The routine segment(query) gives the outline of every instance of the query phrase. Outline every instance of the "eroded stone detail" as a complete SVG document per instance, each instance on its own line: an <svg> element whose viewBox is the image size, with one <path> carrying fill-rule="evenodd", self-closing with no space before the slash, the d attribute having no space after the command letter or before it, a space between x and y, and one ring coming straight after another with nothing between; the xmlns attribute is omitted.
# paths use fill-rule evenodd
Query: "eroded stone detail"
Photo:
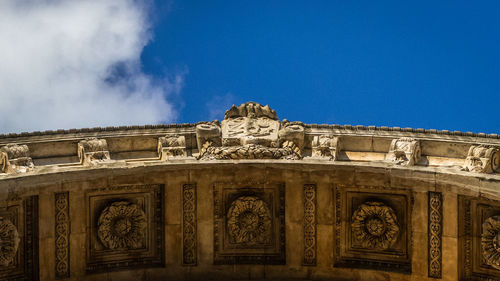
<svg viewBox="0 0 500 281"><path fill-rule="evenodd" d="M500 152L499 148L495 146L483 145L474 145L470 147L465 163L464 169L472 172L487 173L492 173L500 170Z"/></svg>
<svg viewBox="0 0 500 281"><path fill-rule="evenodd" d="M319 136L314 136L312 143L312 156L320 158L326 158L330 160L338 160L338 155L340 148L340 137L336 137L332 135L321 135Z"/></svg>
<svg viewBox="0 0 500 281"><path fill-rule="evenodd" d="M442 270L442 222L443 218L442 201L442 197L441 193L437 192L429 192L428 199L428 236L429 234L428 243L428 273L429 277L436 278L441 278Z"/></svg>
<svg viewBox="0 0 500 281"><path fill-rule="evenodd" d="M4 173L21 173L29 171L33 169L34 165L29 153L29 149L27 145L9 144L0 148L0 171Z"/></svg>
<svg viewBox="0 0 500 281"><path fill-rule="evenodd" d="M0 216L0 265L4 266L8 266L12 262L15 257L17 253L20 240L18 232L16 226L8 219Z"/></svg>
<svg viewBox="0 0 500 281"><path fill-rule="evenodd" d="M404 137L404 138L395 139L391 142L390 149L387 156L387 160L396 164L406 166L412 166L416 164L419 160L421 156L421 151L420 142L416 139Z"/></svg>
<svg viewBox="0 0 500 281"><path fill-rule="evenodd" d="M289 122L285 119L281 124L279 121L274 110L272 110L267 106L263 106L257 103L249 102L236 107L234 106L226 112L225 118L222 122L220 128L217 122L207 123L197 125L196 129L199 154L198 159L207 160L220 159L301 159L304 142L304 127L302 123L298 122Z"/></svg>
<svg viewBox="0 0 500 281"><path fill-rule="evenodd" d="M97 163L110 160L110 154L108 150L107 142L105 139L89 138L78 143L78 156L81 164L88 166L97 164Z"/></svg>
<svg viewBox="0 0 500 281"><path fill-rule="evenodd" d="M482 226L481 241L482 253L483 257L487 264L500 271L500 216L493 216L486 219Z"/></svg>
<svg viewBox="0 0 500 281"><path fill-rule="evenodd" d="M185 157L187 156L185 136L175 135L170 135L158 138L158 153L161 160L166 160L173 157Z"/></svg>
<svg viewBox="0 0 500 281"><path fill-rule="evenodd" d="M138 205L124 201L123 201L113 203L104 209L101 214L98 221L98 236L102 244L109 249L138 249L144 247L145 241L147 222L146 216L143 210Z"/></svg>
<svg viewBox="0 0 500 281"><path fill-rule="evenodd" d="M303 191L304 213L304 223L303 227L304 235L304 248L303 265L316 265L316 224L316 185L312 184L306 184Z"/></svg>
<svg viewBox="0 0 500 281"><path fill-rule="evenodd" d="M358 207L354 212L352 216L351 227L353 237L361 244L363 248L372 249L385 250L391 247L397 240L399 232L399 228L396 215L393 209L380 202L365 202Z"/></svg>
<svg viewBox="0 0 500 281"><path fill-rule="evenodd" d="M197 265L197 217L196 212L197 208L196 203L196 185L192 184L184 184L183 187L183 226L182 224L183 232L183 265Z"/></svg>
<svg viewBox="0 0 500 281"><path fill-rule="evenodd" d="M55 260L55 270L57 278L66 278L70 276L69 264L69 234L70 230L69 221L69 196L68 192L55 193L55 247L56 251Z"/></svg>
<svg viewBox="0 0 500 281"><path fill-rule="evenodd" d="M272 218L268 207L266 203L257 197L251 196L241 196L232 202L227 215L227 225L230 242L236 244L242 244L246 246L250 246L262 244L267 244L271 243L272 237Z"/></svg>

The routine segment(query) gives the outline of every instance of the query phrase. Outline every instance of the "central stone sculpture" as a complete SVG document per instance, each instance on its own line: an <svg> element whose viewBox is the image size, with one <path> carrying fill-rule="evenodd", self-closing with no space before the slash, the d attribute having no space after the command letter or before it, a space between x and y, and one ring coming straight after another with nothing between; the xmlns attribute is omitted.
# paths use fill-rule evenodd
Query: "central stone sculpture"
<svg viewBox="0 0 500 281"><path fill-rule="evenodd" d="M216 121L197 125L196 129L199 154L198 159L210 160L213 159L292 159L290 160L302 159L302 151L304 143L304 125L300 122L288 122L287 120L279 121L275 111L271 109L268 105L264 106L254 102L249 102L236 107L235 105L225 113L225 117L221 125Z"/></svg>

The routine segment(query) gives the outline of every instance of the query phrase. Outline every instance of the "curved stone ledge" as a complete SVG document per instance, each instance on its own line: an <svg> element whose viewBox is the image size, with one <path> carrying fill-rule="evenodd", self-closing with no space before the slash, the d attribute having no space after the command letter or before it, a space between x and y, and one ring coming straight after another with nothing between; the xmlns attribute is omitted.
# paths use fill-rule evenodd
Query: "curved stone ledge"
<svg viewBox="0 0 500 281"><path fill-rule="evenodd" d="M492 136L401 129L393 130L368 127L305 125L299 122L278 121L274 110L255 103L248 103L230 109L223 122L204 122L171 126L154 126L61 131L41 134L0 136L3 155L0 179L0 237L4 246L0 248L0 279L33 280L289 280L500 280L498 248L500 244L500 176L497 165L500 140Z"/></svg>

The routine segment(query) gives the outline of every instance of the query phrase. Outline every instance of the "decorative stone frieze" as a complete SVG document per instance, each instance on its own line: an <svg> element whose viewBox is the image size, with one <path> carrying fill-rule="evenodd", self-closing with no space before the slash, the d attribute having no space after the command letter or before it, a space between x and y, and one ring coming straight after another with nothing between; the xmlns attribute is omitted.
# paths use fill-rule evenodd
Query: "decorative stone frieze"
<svg viewBox="0 0 500 281"><path fill-rule="evenodd" d="M158 152L160 160L166 160L170 158L181 157L185 157L187 156L185 136L179 135L166 135L168 136L158 138Z"/></svg>
<svg viewBox="0 0 500 281"><path fill-rule="evenodd" d="M27 145L9 144L0 148L0 172L5 173L23 173L28 171L33 170L34 166L32 159L30 156L29 149Z"/></svg>
<svg viewBox="0 0 500 281"><path fill-rule="evenodd" d="M70 239L69 235L70 233L70 226L69 203L69 192L60 192L55 194L55 270L57 278L66 278L70 277Z"/></svg>
<svg viewBox="0 0 500 281"><path fill-rule="evenodd" d="M485 145L472 145L469 150L467 157L465 161L465 165L464 169L472 172L487 173L492 173L500 170L500 152L499 148L495 146Z"/></svg>
<svg viewBox="0 0 500 281"><path fill-rule="evenodd" d="M439 192L429 192L428 195L428 276L434 278L442 278L442 254L443 214L443 209L442 194Z"/></svg>
<svg viewBox="0 0 500 281"><path fill-rule="evenodd" d="M20 240L18 231L15 225L7 218L0 216L0 243L1 241L0 250L0 266L8 266L12 262L15 257L17 253Z"/></svg>
<svg viewBox="0 0 500 281"><path fill-rule="evenodd" d="M481 239L481 243L482 255L486 263L495 269L500 270L500 216L493 216L486 219L482 226Z"/></svg>
<svg viewBox="0 0 500 281"><path fill-rule="evenodd" d="M406 166L412 166L416 164L420 159L421 155L421 151L420 142L414 138L402 137L404 138L395 139L391 142L390 149L387 155L387 160L396 164Z"/></svg>
<svg viewBox="0 0 500 281"><path fill-rule="evenodd" d="M321 135L319 136L314 136L312 143L312 157L319 158L323 158L331 160L338 160L338 155L340 151L340 146L341 142L339 137L331 135Z"/></svg>
<svg viewBox="0 0 500 281"><path fill-rule="evenodd" d="M90 166L95 165L101 162L110 161L110 154L108 148L107 142L105 139L89 138L84 140L83 140L78 143L78 156L80 160L80 163L86 166Z"/></svg>
<svg viewBox="0 0 500 281"><path fill-rule="evenodd" d="M217 183L214 187L214 264L285 264L285 220L284 215L285 207L284 188L282 184L246 183Z"/></svg>
<svg viewBox="0 0 500 281"><path fill-rule="evenodd" d="M362 268L411 273L411 224L407 223L411 221L412 197L408 191L385 187L359 186L351 186L337 185L334 193L335 207L335 236L334 265L340 267Z"/></svg>
<svg viewBox="0 0 500 281"><path fill-rule="evenodd" d="M196 184L184 184L183 187L183 209L182 214L183 222L182 220L183 244L183 265L193 266L197 265L197 209L196 188Z"/></svg>
<svg viewBox="0 0 500 281"><path fill-rule="evenodd" d="M87 216L87 245L86 268L87 272L98 272L112 269L159 266L164 265L164 240L163 185L132 185L128 186L117 186L87 190L86 194Z"/></svg>
<svg viewBox="0 0 500 281"><path fill-rule="evenodd" d="M316 265L317 259L317 224L316 226L317 220L316 216L317 210L317 205L316 184L307 184L303 186L304 219L303 223L304 241L303 265L313 266Z"/></svg>

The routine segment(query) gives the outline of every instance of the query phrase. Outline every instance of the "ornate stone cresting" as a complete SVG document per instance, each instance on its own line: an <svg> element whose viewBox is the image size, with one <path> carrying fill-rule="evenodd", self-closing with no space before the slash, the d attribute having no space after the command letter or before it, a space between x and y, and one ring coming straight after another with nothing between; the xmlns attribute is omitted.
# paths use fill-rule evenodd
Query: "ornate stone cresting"
<svg viewBox="0 0 500 281"><path fill-rule="evenodd" d="M33 169L34 165L32 159L29 154L29 149L27 145L9 144L0 148L0 172L7 173L21 173L29 171Z"/></svg>
<svg viewBox="0 0 500 281"><path fill-rule="evenodd" d="M187 156L185 136L175 135L166 135L168 136L158 138L158 153L161 160L166 160L170 158L181 157L185 157Z"/></svg>
<svg viewBox="0 0 500 281"><path fill-rule="evenodd" d="M482 254L484 259L487 264L500 271L500 216L493 216L486 219L482 225L481 242Z"/></svg>
<svg viewBox="0 0 500 281"><path fill-rule="evenodd" d="M16 227L9 219L0 216L0 265L4 266L8 266L12 262L16 256L18 249L19 243L20 241L19 234Z"/></svg>
<svg viewBox="0 0 500 281"><path fill-rule="evenodd" d="M331 160L337 160L340 149L340 138L332 135L321 135L319 136L314 136L312 143L312 156L316 158L325 158Z"/></svg>
<svg viewBox="0 0 500 281"><path fill-rule="evenodd" d="M253 196L241 196L232 202L227 215L227 225L230 242L234 244L239 244L247 246L262 245L270 244L272 240L272 220L270 211L266 203L257 197Z"/></svg>
<svg viewBox="0 0 500 281"><path fill-rule="evenodd" d="M136 204L125 201L118 201L120 202L115 202L105 208L100 215L98 222L98 236L101 242L106 248L114 250L131 249L136 249L143 248L145 244L147 221L144 211Z"/></svg>
<svg viewBox="0 0 500 281"><path fill-rule="evenodd" d="M399 165L408 166L412 166L416 164L419 160L421 156L421 151L420 142L416 139L404 137L405 138L394 139L391 143L389 152L386 159L391 162L395 163Z"/></svg>
<svg viewBox="0 0 500 281"><path fill-rule="evenodd" d="M80 163L86 166L96 165L97 163L110 160L110 154L108 150L107 142L105 139L89 138L84 140L83 140L78 143L78 156L80 160Z"/></svg>
<svg viewBox="0 0 500 281"><path fill-rule="evenodd" d="M363 248L371 249L384 250L388 249L398 240L399 228L396 214L392 208L380 202L374 202L370 201L362 204L355 210L352 216L351 228L353 237L360 243Z"/></svg>
<svg viewBox="0 0 500 281"><path fill-rule="evenodd" d="M485 173L492 173L500 170L500 152L499 148L495 146L485 145L472 145L469 150L465 163L464 169L468 171L474 172Z"/></svg>
<svg viewBox="0 0 500 281"><path fill-rule="evenodd" d="M278 119L275 111L270 109L269 106L263 106L257 103L249 102L236 107L234 106L226 112L225 117L220 126L217 122L201 124L197 125L196 129L199 154L198 159L206 160L219 159L301 159L304 142L304 127L302 123L298 122L289 122L285 119L281 124Z"/></svg>

